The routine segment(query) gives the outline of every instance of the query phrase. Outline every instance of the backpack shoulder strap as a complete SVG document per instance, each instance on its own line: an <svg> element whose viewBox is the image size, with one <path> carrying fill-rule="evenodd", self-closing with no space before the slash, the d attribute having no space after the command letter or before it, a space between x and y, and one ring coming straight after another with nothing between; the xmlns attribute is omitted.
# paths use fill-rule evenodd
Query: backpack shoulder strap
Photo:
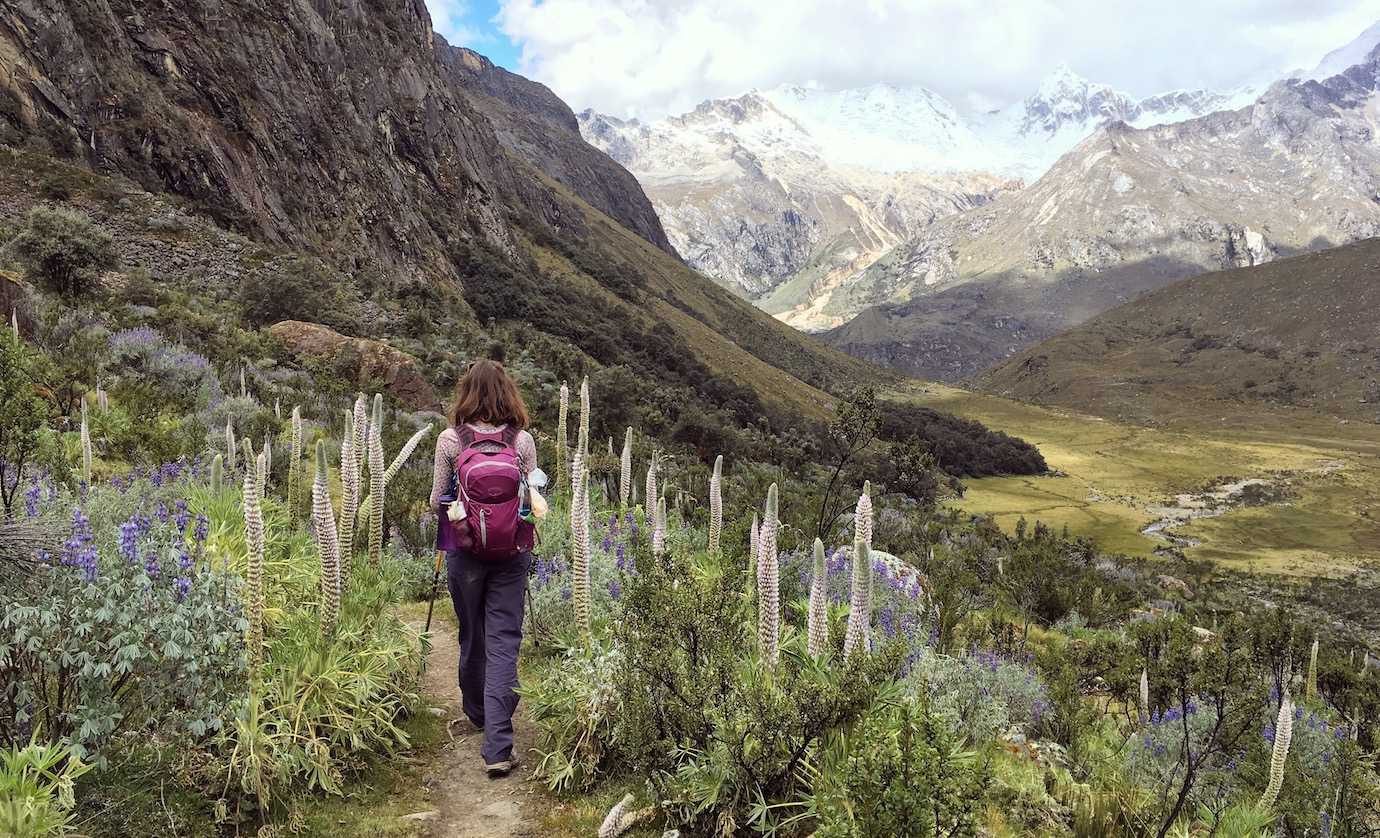
<svg viewBox="0 0 1380 838"><path fill-rule="evenodd" d="M467 449L473 444L475 436L474 429L467 424L460 424L456 429L459 442L459 447L461 452Z"/></svg>
<svg viewBox="0 0 1380 838"><path fill-rule="evenodd" d="M502 439L504 446L516 450L516 441L520 431L509 424L502 429Z"/></svg>

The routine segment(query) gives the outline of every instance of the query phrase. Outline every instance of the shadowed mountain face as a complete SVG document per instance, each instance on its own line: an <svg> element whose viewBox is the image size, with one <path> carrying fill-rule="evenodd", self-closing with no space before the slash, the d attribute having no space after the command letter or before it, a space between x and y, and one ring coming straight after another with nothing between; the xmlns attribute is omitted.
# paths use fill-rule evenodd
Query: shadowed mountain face
<svg viewBox="0 0 1380 838"><path fill-rule="evenodd" d="M545 86L500 68L473 50L451 46L437 34L435 41L436 55L447 77L470 94L470 101L488 118L501 145L515 156L568 187L582 199L663 250L675 255L653 207L632 175L620 165L582 139L576 117L567 104Z"/></svg>
<svg viewBox="0 0 1380 838"><path fill-rule="evenodd" d="M827 339L855 354L890 363L912 373L951 380L972 375L1029 345L1147 290L1207 270L1261 264L1287 255L1380 235L1380 143L1376 143L1376 94L1380 84L1380 55L1373 51L1366 62L1322 82L1291 80L1276 84L1251 107L1141 131L1119 123L1103 128L1064 157L1027 190L971 211L942 219L894 250L846 288L853 304L884 305L831 332Z"/></svg>
<svg viewBox="0 0 1380 838"><path fill-rule="evenodd" d="M976 379L980 388L1005 396L1075 409L1140 423L1184 421L1218 416L1229 404L1239 413L1242 405L1302 407L1353 420L1380 421L1380 338L1376 312L1380 310L1380 240L1373 239L1261 265L1197 276L1144 295L1023 352Z"/></svg>
<svg viewBox="0 0 1380 838"><path fill-rule="evenodd" d="M626 171L581 140L572 113L550 91L435 37L423 0L329 0L292 4L226 0L191 0L175 4L112 0L30 0L0 4L0 145L21 146L132 180L150 192L177 195L225 226L276 249L316 254L355 287L413 307L445 310L432 319L445 327L427 339L456 342L456 330L475 335L488 321L521 323L523 333L609 366L628 365L649 381L675 381L707 398L727 387L717 374L757 393L785 394L781 416L825 411L819 390L886 377L752 308L680 264L644 194ZM759 404L744 396L735 402L742 417L760 414Z"/></svg>

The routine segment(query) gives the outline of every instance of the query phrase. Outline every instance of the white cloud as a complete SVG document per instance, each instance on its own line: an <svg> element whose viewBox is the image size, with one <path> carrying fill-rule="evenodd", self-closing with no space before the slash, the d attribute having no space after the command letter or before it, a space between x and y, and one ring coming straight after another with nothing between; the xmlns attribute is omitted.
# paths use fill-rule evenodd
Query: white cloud
<svg viewBox="0 0 1380 838"><path fill-rule="evenodd" d="M433 29L445 37L450 44L471 45L482 43L487 37L482 31L474 26L471 15L472 11L467 0L427 0L427 5L432 18Z"/></svg>
<svg viewBox="0 0 1380 838"><path fill-rule="evenodd" d="M1285 70L1314 65L1324 53L1351 40L1380 16L1380 0L1067 0L622 0L503 0L498 18L499 27L522 51L520 71L551 86L576 109L591 106L608 113L652 115L687 109L703 99L812 79L827 89L885 81L923 84L958 102L1007 102L1026 96L1051 67L1065 61L1082 75L1143 95L1181 87L1227 88L1277 77Z"/></svg>

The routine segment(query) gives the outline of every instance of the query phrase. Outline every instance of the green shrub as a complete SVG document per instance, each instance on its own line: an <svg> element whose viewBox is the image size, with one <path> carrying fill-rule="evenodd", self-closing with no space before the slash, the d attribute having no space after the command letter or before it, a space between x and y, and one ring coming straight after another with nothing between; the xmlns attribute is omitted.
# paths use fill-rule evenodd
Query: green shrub
<svg viewBox="0 0 1380 838"><path fill-rule="evenodd" d="M898 673L904 653L900 643L844 666L830 666L809 655L801 632L787 630L775 669L758 659L741 573L721 571L708 556L693 560L680 550L659 561L639 551L614 634L623 654L616 678L622 707L617 726L617 747L636 776L646 777L670 820L698 834L720 829L727 835L753 822L765 828L773 817L757 802L792 800L799 792L807 755L824 740L863 716L884 686Z"/></svg>
<svg viewBox="0 0 1380 838"><path fill-rule="evenodd" d="M319 260L308 257L298 257L282 263L273 263L250 272L239 286L239 299L244 309L245 318L256 327L287 320L300 320L321 323L348 334L358 334L361 327L361 299L350 279L331 269Z"/></svg>
<svg viewBox="0 0 1380 838"><path fill-rule="evenodd" d="M48 838L67 834L70 830L71 817L69 813L74 804L74 781L90 768L76 757L68 746L41 744L36 736L23 748L16 746L0 751L0 834L12 838Z"/></svg>
<svg viewBox="0 0 1380 838"><path fill-rule="evenodd" d="M285 613L268 638L268 651L258 685L218 747L225 760L218 766L234 787L253 797L257 808L265 811L300 789L340 794L345 773L363 754L393 754L409 745L408 736L401 723L416 706L421 662L418 632L401 622L393 611L400 582L397 569L386 563L378 570L361 561L353 569L334 636L324 637L316 608L297 607Z"/></svg>
<svg viewBox="0 0 1380 838"><path fill-rule="evenodd" d="M962 751L960 742L939 719L927 711L923 702L902 701L879 705L833 747L826 749L805 809L817 821L817 838L889 838L902 835L918 838L933 836L976 836L979 832L979 816L990 779L988 767L975 753Z"/></svg>
<svg viewBox="0 0 1380 838"><path fill-rule="evenodd" d="M40 206L29 211L26 225L8 246L28 268L31 276L40 287L71 301L89 294L101 271L115 269L119 261L112 236L79 211L60 207Z"/></svg>
<svg viewBox="0 0 1380 838"><path fill-rule="evenodd" d="M202 740L223 726L235 712L245 673L242 640L244 624L238 599L238 580L206 566L200 555L198 528L187 505L100 488L87 497L87 508L108 506L89 517L79 508L72 509L62 554L47 556L23 591L1 591L4 617L0 634L0 666L13 676L0 683L0 739L13 744L31 726L39 726L47 737L70 742L77 757L95 756L120 731L186 736L192 741ZM135 509L116 526L108 522L131 506Z"/></svg>

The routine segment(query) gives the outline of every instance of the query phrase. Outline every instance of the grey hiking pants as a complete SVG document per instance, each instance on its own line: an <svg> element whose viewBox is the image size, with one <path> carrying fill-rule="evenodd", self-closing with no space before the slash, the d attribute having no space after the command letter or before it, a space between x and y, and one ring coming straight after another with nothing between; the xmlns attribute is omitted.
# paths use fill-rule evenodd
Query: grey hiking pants
<svg viewBox="0 0 1380 838"><path fill-rule="evenodd" d="M518 685L518 657L522 636L526 580L532 556L525 553L507 561L481 561L456 550L447 554L448 585L459 626L460 651L458 678L465 715L485 732L481 755L488 765L511 759L513 747L513 716L519 700L515 690Z"/></svg>

